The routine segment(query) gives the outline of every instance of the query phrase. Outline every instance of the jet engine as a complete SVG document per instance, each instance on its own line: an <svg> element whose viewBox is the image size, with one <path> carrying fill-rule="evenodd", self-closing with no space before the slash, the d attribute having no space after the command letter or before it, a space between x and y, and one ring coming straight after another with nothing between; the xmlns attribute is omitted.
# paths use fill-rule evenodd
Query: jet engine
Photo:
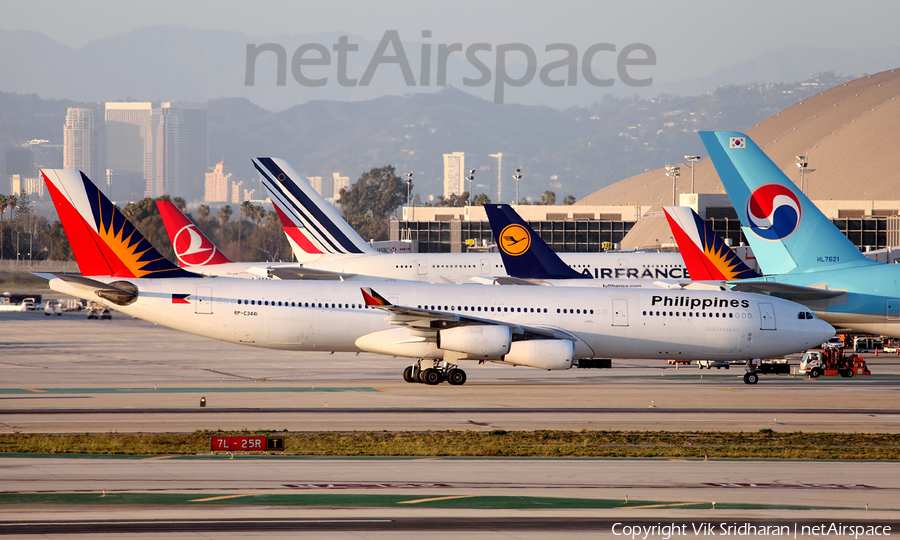
<svg viewBox="0 0 900 540"><path fill-rule="evenodd" d="M417 336L407 328L397 328L370 333L359 338L354 342L360 349L370 352L388 355L415 358L443 358L443 352L439 350L434 340L423 336Z"/></svg>
<svg viewBox="0 0 900 540"><path fill-rule="evenodd" d="M465 353L472 359L485 359L500 358L510 352L511 342L512 337L510 328L505 326L480 325L476 326L462 326L438 331L437 345L440 349Z"/></svg>
<svg viewBox="0 0 900 540"><path fill-rule="evenodd" d="M572 368L574 353L574 343L568 340L542 339L538 340L518 341L511 344L510 352L504 356L503 361L505 363L549 370L563 370Z"/></svg>

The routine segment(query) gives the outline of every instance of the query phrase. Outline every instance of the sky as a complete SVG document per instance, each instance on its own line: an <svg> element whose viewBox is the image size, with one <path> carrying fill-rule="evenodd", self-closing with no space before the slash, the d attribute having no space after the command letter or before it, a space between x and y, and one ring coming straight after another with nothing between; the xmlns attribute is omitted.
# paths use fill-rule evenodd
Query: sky
<svg viewBox="0 0 900 540"><path fill-rule="evenodd" d="M595 43L611 43L620 48L632 43L648 43L657 54L656 75L660 81L680 80L689 74L704 74L771 51L794 46L808 46L861 49L900 45L895 21L900 20L900 3L888 0L835 0L753 1L691 0L680 1L646 0L627 1L521 0L370 1L364 0L295 1L175 0L134 1L84 0L69 3L55 0L5 0L0 29L37 31L65 45L78 48L90 41L153 25L180 25L192 28L236 31L263 38L274 38L279 35L346 32L378 41L386 30L398 30L404 40L417 41L423 30L432 30L434 43L525 43L537 49L551 43L570 43L582 50Z"/></svg>

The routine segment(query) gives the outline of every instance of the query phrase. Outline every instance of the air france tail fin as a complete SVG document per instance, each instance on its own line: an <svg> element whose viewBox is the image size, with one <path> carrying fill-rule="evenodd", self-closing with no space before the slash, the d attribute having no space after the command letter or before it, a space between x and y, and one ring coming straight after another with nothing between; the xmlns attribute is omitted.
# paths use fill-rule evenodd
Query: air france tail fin
<svg viewBox="0 0 900 540"><path fill-rule="evenodd" d="M744 233L750 244L762 271L766 274L798 273L879 264L868 259L829 221L748 136L737 132L699 132L700 136L741 221Z"/></svg>
<svg viewBox="0 0 900 540"><path fill-rule="evenodd" d="M499 248L507 274L513 277L531 279L592 279L590 275L580 273L568 266L530 227L515 211L511 206L503 204L489 204L484 207Z"/></svg>
<svg viewBox="0 0 900 540"><path fill-rule="evenodd" d="M697 281L726 281L759 277L759 274L747 266L734 252L690 207L663 207L674 237L692 280Z"/></svg>
<svg viewBox="0 0 900 540"><path fill-rule="evenodd" d="M88 276L144 277L149 278L176 277L198 277L176 266L162 256L125 217L119 209L81 172L76 170L49 170L42 170L42 174L51 195L82 274Z"/></svg>
<svg viewBox="0 0 900 540"><path fill-rule="evenodd" d="M177 206L170 201L161 200L156 202L179 264L183 268L217 265L231 262L199 228L187 218Z"/></svg>
<svg viewBox="0 0 900 540"><path fill-rule="evenodd" d="M254 165L262 176L264 185L271 198L299 260L309 260L311 256L319 256L323 254L374 254L378 252L372 248L346 223L334 208L326 201L283 159L262 157L253 159Z"/></svg>

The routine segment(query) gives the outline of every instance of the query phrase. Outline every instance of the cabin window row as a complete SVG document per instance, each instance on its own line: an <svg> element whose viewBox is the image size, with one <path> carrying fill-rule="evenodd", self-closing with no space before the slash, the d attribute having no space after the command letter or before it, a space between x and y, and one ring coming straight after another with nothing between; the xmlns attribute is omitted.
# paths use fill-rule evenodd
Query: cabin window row
<svg viewBox="0 0 900 540"><path fill-rule="evenodd" d="M643 311L643 316L662 316L710 318L735 318L735 314L731 312L726 313L722 312L689 312ZM748 313L739 313L737 318L752 318L752 314Z"/></svg>
<svg viewBox="0 0 900 540"><path fill-rule="evenodd" d="M547 308L500 307L474 306L462 306L418 305L418 309L423 309L435 311L463 311L492 312L541 313L548 313Z"/></svg>

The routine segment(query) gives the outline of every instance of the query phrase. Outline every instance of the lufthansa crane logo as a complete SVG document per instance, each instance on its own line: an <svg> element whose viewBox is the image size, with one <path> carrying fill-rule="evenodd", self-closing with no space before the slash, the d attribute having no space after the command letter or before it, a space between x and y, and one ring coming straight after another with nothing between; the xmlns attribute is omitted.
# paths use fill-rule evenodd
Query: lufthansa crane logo
<svg viewBox="0 0 900 540"><path fill-rule="evenodd" d="M500 233L499 244L500 249L505 253L512 256L518 256L528 251L531 243L531 237L528 231L524 226L517 224L512 224L505 227Z"/></svg>

